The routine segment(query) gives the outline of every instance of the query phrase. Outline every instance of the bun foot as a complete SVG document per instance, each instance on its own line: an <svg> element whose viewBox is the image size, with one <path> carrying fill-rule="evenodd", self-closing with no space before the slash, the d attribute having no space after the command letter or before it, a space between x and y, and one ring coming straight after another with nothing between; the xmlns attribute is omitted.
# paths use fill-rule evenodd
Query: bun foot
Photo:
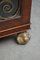
<svg viewBox="0 0 40 60"><path fill-rule="evenodd" d="M29 33L27 32L22 33L18 34L17 39L17 43L23 45L27 43L30 39Z"/></svg>

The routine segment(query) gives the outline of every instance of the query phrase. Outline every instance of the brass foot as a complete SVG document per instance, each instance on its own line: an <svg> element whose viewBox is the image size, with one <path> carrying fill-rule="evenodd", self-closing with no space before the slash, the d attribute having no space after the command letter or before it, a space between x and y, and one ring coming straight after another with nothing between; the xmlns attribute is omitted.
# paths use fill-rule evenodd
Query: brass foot
<svg viewBox="0 0 40 60"><path fill-rule="evenodd" d="M30 39L29 34L26 32L22 33L21 33L17 36L17 40L18 44L22 44L23 45L27 43Z"/></svg>

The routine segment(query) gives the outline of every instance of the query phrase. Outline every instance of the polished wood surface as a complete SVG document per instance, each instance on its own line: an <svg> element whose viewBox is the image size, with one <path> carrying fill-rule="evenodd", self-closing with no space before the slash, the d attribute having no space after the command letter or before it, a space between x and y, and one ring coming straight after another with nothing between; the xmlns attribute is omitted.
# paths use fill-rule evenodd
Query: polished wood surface
<svg viewBox="0 0 40 60"><path fill-rule="evenodd" d="M29 29L30 27L30 18L31 8L31 4L32 0L20 0L21 13L21 17L17 19L8 20L0 22L0 38L10 35L15 34L17 32L18 32Z"/></svg>

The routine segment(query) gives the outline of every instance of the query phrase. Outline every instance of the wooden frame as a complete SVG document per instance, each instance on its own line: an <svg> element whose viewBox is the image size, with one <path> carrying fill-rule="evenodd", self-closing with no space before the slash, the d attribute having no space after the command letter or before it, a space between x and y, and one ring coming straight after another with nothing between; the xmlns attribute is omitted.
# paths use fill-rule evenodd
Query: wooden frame
<svg viewBox="0 0 40 60"><path fill-rule="evenodd" d="M26 30L30 28L30 19L31 7L31 0L20 0L21 13L21 17L17 19L8 20L1 22L0 23L0 38L14 34L18 32L20 32Z"/></svg>

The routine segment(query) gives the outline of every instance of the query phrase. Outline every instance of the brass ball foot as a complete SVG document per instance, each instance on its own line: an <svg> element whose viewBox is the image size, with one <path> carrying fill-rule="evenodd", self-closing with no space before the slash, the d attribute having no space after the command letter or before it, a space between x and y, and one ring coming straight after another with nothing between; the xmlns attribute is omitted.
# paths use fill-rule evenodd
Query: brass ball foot
<svg viewBox="0 0 40 60"><path fill-rule="evenodd" d="M25 44L30 40L30 37L28 33L26 32L22 33L21 33L17 36L17 40L18 44L24 45Z"/></svg>

